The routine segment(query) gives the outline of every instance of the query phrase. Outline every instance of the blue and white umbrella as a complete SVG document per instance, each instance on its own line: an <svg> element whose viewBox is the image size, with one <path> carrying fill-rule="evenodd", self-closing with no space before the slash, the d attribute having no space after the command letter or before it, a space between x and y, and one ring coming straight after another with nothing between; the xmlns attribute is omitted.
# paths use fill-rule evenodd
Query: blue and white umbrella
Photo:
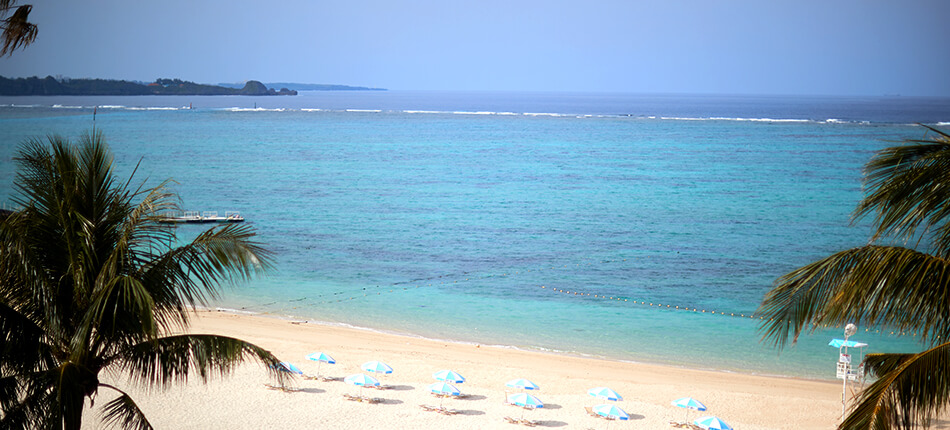
<svg viewBox="0 0 950 430"><path fill-rule="evenodd" d="M443 370L433 374L433 378L439 381L447 382L460 383L464 383L465 379L463 376L452 370Z"/></svg>
<svg viewBox="0 0 950 430"><path fill-rule="evenodd" d="M327 354L323 352L315 352L306 356L307 359L319 362L325 362L329 364L335 364L336 362L332 357Z"/></svg>
<svg viewBox="0 0 950 430"><path fill-rule="evenodd" d="M432 393L439 395L443 400L445 396L456 396L462 393L456 387L448 383L444 382L439 382L431 384L426 388ZM440 409L442 406L442 400L440 400Z"/></svg>
<svg viewBox="0 0 950 430"><path fill-rule="evenodd" d="M280 362L276 367L277 370L300 375L303 375L303 372L293 364L286 362Z"/></svg>
<svg viewBox="0 0 950 430"><path fill-rule="evenodd" d="M629 415L620 408L611 404L602 404L592 407L592 411L608 420L606 428L609 428L609 424L611 420L629 420Z"/></svg>
<svg viewBox="0 0 950 430"><path fill-rule="evenodd" d="M616 401L622 400L622 396L613 390L607 387L597 387L588 390L587 393L592 396L605 400Z"/></svg>
<svg viewBox="0 0 950 430"><path fill-rule="evenodd" d="M525 393L516 393L514 394L509 394L507 399L509 404L520 406L527 409L543 408L543 402L536 397L532 395Z"/></svg>
<svg viewBox="0 0 950 430"><path fill-rule="evenodd" d="M521 418L522 420L524 416L524 410L529 409L544 408L543 402L537 398L527 393L517 393L515 394L511 394L507 396L507 401L509 404L519 406L523 408Z"/></svg>
<svg viewBox="0 0 950 430"><path fill-rule="evenodd" d="M379 386L379 381L372 377L364 374L354 374L344 378L344 382L348 384L355 385L360 387L360 395L362 398L362 388L365 386Z"/></svg>
<svg viewBox="0 0 950 430"><path fill-rule="evenodd" d="M694 421L695 424L705 429L716 430L730 430L733 428L727 424L717 417L713 416L708 416L706 417L702 417Z"/></svg>
<svg viewBox="0 0 950 430"><path fill-rule="evenodd" d="M684 397L671 402L672 405L686 409L686 422L688 422L689 410L704 411L707 409L706 406L697 400L690 397Z"/></svg>
<svg viewBox="0 0 950 430"><path fill-rule="evenodd" d="M614 405L610 404L603 404L592 407L593 412L608 419L617 420L629 420L629 415L624 411L620 408Z"/></svg>
<svg viewBox="0 0 950 430"><path fill-rule="evenodd" d="M382 362L376 361L371 361L364 363L360 368L365 371L384 374L389 374L393 372L393 369L388 365Z"/></svg>
<svg viewBox="0 0 950 430"><path fill-rule="evenodd" d="M514 379L506 383L507 387L524 389L527 390L537 390L541 388L535 384L531 381L523 378Z"/></svg>
<svg viewBox="0 0 950 430"><path fill-rule="evenodd" d="M443 396L453 396L461 394L458 388L448 383L444 382L438 382L431 384L426 388L432 393Z"/></svg>
<svg viewBox="0 0 950 430"><path fill-rule="evenodd" d="M354 374L344 378L344 382L352 385L361 386L379 386L379 381L372 377L364 374Z"/></svg>
<svg viewBox="0 0 950 430"><path fill-rule="evenodd" d="M335 364L336 362L332 357L325 353L321 352L315 352L306 356L307 359L318 362L317 378L320 378L320 365L324 362L331 364Z"/></svg>

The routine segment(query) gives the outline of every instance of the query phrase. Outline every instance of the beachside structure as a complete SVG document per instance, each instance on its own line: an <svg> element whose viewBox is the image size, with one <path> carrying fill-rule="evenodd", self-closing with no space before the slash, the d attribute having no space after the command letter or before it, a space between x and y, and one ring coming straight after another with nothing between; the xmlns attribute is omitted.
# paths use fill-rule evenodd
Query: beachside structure
<svg viewBox="0 0 950 430"><path fill-rule="evenodd" d="M225 212L225 216L219 216L216 211L205 211L200 213L197 211L187 211L185 212L164 214L160 221L164 223L210 223L233 222L243 222L244 219L239 212L233 211Z"/></svg>

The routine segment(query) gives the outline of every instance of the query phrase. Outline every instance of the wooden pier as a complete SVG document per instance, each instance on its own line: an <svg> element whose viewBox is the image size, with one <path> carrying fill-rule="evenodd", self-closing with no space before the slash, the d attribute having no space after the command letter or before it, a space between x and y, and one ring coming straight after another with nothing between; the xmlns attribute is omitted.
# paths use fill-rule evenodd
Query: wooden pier
<svg viewBox="0 0 950 430"><path fill-rule="evenodd" d="M239 212L233 211L225 212L225 216L219 216L216 211L207 211L199 213L198 211L187 211L182 213L168 214L164 215L159 221L163 223L230 223L243 222L244 219Z"/></svg>

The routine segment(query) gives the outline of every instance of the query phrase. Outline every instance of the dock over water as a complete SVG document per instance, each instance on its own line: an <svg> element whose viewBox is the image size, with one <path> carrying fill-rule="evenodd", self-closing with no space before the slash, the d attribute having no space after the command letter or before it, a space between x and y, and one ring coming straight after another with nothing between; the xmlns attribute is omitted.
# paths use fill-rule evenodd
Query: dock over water
<svg viewBox="0 0 950 430"><path fill-rule="evenodd" d="M237 222L243 222L244 219L239 212L233 211L225 212L225 216L219 216L217 211L206 211L202 212L194 211L187 211L185 212L164 214L159 221L163 223L214 223Z"/></svg>

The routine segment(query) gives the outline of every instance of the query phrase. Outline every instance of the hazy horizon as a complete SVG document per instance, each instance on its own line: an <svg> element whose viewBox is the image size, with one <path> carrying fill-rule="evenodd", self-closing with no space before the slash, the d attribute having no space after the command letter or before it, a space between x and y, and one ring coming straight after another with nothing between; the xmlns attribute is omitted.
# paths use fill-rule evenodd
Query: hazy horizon
<svg viewBox="0 0 950 430"><path fill-rule="evenodd" d="M779 0L773 1L732 0L720 2L670 1L490 1L464 5L434 1L392 2L375 0L310 2L302 0L284 0L261 6L252 2L211 0L194 4L180 0L155 3L92 1L63 3L23 0L19 3L34 5L30 20L40 26L36 43L0 60L0 75L9 77L64 76L151 82L160 77L212 84L246 81L308 83L384 88L388 90L641 93L647 94L823 95L840 96L950 96L950 59L938 54L950 35L941 18L950 12L950 2L925 0L904 4L889 1L851 0L832 2Z"/></svg>

